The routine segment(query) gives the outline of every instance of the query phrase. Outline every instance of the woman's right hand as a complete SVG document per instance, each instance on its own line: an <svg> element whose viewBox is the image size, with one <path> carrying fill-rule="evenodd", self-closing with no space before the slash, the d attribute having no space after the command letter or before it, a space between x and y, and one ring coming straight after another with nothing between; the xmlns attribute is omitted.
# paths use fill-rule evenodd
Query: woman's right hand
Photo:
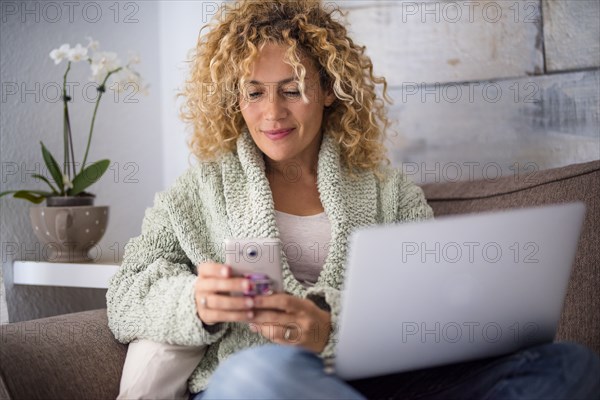
<svg viewBox="0 0 600 400"><path fill-rule="evenodd" d="M254 303L252 298L241 296L230 296L229 292L243 292L250 289L250 281L244 278L232 277L231 267L223 264L207 262L197 266L198 275L195 285L195 301L197 314L201 321L206 325L211 325L222 322L245 321L249 321L254 315L253 311Z"/></svg>

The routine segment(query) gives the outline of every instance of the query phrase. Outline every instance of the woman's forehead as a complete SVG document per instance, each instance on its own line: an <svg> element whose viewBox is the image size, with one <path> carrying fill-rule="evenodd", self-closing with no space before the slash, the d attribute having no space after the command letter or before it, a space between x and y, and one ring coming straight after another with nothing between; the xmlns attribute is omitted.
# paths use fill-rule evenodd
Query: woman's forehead
<svg viewBox="0 0 600 400"><path fill-rule="evenodd" d="M246 82L257 84L270 83L285 84L300 81L302 80L291 65L290 65L282 61L280 62L251 64L249 73L244 77ZM316 69L309 63L301 63L305 70L305 74L304 81L309 81L315 79L315 75L318 75ZM302 72L300 68L298 68L298 74Z"/></svg>
<svg viewBox="0 0 600 400"><path fill-rule="evenodd" d="M300 78L296 76L292 73L288 76L280 79L275 75L264 75L260 77L254 76L247 77L244 81L244 86L274 86L279 87L287 85L292 85L301 82ZM304 86L308 88L312 86L317 83L318 78L315 73L307 74L304 79Z"/></svg>
<svg viewBox="0 0 600 400"><path fill-rule="evenodd" d="M273 80L266 82L265 82L251 78L248 82L250 84L260 85L267 84L267 83L274 84L283 85L289 83L294 82L298 79L294 76L290 76L290 77L277 81L273 81Z"/></svg>

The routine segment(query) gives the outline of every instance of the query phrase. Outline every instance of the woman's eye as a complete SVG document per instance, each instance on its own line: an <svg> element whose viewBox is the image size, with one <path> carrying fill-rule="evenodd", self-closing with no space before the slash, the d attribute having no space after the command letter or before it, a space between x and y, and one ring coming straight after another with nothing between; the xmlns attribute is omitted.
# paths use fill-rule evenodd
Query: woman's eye
<svg viewBox="0 0 600 400"><path fill-rule="evenodd" d="M253 93L249 93L248 96L250 99L254 99L261 95L261 93L259 92L255 92Z"/></svg>
<svg viewBox="0 0 600 400"><path fill-rule="evenodd" d="M284 93L286 96L295 97L299 96L300 94L300 92L296 91L285 91Z"/></svg>

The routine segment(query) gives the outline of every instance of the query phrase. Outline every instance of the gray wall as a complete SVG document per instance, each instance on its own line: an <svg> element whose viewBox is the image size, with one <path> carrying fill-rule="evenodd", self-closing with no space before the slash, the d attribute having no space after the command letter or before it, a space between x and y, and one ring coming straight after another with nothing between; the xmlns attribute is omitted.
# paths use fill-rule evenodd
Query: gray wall
<svg viewBox="0 0 600 400"><path fill-rule="evenodd" d="M209 19L216 7L215 2L207 1L182 1L160 2L159 9L160 18L161 64L161 84L162 130L165 137L163 150L164 164L163 177L165 186L170 186L180 174L196 160L189 153L186 143L189 131L186 126L179 118L179 109L182 99L176 100L175 95L180 89L187 76L188 66L187 60L189 50L195 47L200 29Z"/></svg>
<svg viewBox="0 0 600 400"><path fill-rule="evenodd" d="M158 4L154 2L121 2L115 6L115 2L77 2L70 17L66 3L22 2L2 2L0 46L2 96L0 121L1 139L2 190L44 187L30 176L43 166L39 142L43 141L56 157L62 160L62 104L53 88L61 84L67 62L55 66L48 53L64 43L87 45L86 36L91 36L100 42L100 49L117 52L122 61L127 61L129 49L139 53L141 61L137 68L150 86L148 97L130 90L128 99L122 95L115 99L113 92L107 92L101 101L88 161L109 158L112 166L100 181L90 188L97 195L96 204L111 206L108 230L99 245L103 259L113 260L119 255L128 239L139 234L144 211L152 202L154 193L162 188L163 157L161 149L160 86L158 16ZM0 228L1 238L2 275L5 289L6 308L1 309L0 320L12 322L77 311L105 307L105 290L13 285L12 261L16 259L40 259L42 253L28 221L29 202L3 197L0 201L2 217ZM95 95L92 88L85 97L83 88L91 74L87 62L72 65L69 81L81 83L74 90L74 101L70 108L77 161L81 162L94 105L90 100Z"/></svg>
<svg viewBox="0 0 600 400"><path fill-rule="evenodd" d="M493 180L500 174L523 179L532 179L536 171L600 158L600 74L600 2L596 0L494 0L483 0L475 2L427 1L423 2L377 1L343 1L349 11L350 29L359 43L364 43L374 62L375 72L387 77L394 103L389 114L396 120L395 131L389 140L390 158L417 182L451 181L482 178Z"/></svg>

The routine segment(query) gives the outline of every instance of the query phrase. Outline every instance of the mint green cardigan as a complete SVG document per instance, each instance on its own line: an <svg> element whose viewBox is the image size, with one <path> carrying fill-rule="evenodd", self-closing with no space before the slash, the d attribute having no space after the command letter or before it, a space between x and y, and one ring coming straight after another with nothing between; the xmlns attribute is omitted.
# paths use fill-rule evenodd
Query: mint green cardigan
<svg viewBox="0 0 600 400"><path fill-rule="evenodd" d="M268 342L265 338L249 330L245 323L225 323L215 331L205 329L196 314L194 295L196 265L209 260L223 263L222 241L229 237L279 237L274 214L274 204L261 153L247 131L238 138L236 150L224 156L218 161L201 163L188 169L168 190L156 194L153 207L146 209L140 236L131 239L126 246L121 267L110 281L106 296L109 327L119 342L128 343L137 338L172 344L191 346L208 345L207 352L189 379L189 389L193 394L205 388L209 378L220 362L236 351ZM422 191L397 170L389 167L382 182L371 172L360 172L358 180L352 180L346 167L341 164L339 144L325 132L318 155L317 184L322 204L331 223L331 245L322 271L314 287L305 288L293 277L283 251L281 255L285 290L298 297L310 299L331 313L332 323L336 326L340 310L340 292L343 281L349 234L358 227L421 220L433 217L433 211L427 204ZM332 333L320 357L329 358L334 355L336 334Z"/></svg>

